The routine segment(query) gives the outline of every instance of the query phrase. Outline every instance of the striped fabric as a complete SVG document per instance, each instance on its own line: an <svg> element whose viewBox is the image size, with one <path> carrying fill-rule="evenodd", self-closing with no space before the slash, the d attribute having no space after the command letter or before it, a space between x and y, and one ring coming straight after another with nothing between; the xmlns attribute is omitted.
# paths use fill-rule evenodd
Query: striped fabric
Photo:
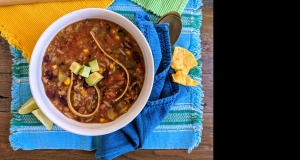
<svg viewBox="0 0 300 160"><path fill-rule="evenodd" d="M139 0L131 0L144 8L146 8L150 11L159 16L161 16L168 12L172 11L176 11L180 14L181 14L185 7L188 1L189 0L157 0L153 1Z"/></svg>
<svg viewBox="0 0 300 160"><path fill-rule="evenodd" d="M200 84L194 87L188 87L190 94L182 98L171 108L170 112L150 136L142 149L188 149L189 152L201 142L203 113L202 110L203 105L202 101L204 94L202 90L201 79L201 68L202 64L200 60L201 56L200 37L200 30L202 19L202 12L199 8L202 4L201 0L189 0L181 15L183 26L182 32L178 40L174 46L179 46L187 49L192 52L198 61L198 65L191 70L189 74L192 78L198 80ZM32 114L22 115L16 113L22 104L32 96L28 83L28 64L26 60L22 55L22 51L10 46L11 52L14 57L12 70L13 72L12 95L11 112L13 116L10 129L11 134L9 138L11 145L14 150L21 149L25 150L42 149L72 149L93 150L97 148L97 143L101 138L101 136L82 136L70 133L54 125L52 130L48 131ZM124 16L133 22L134 11L145 11L149 14L152 21L156 22L160 17L146 10L142 7L129 0L115 0L114 3L107 8Z"/></svg>

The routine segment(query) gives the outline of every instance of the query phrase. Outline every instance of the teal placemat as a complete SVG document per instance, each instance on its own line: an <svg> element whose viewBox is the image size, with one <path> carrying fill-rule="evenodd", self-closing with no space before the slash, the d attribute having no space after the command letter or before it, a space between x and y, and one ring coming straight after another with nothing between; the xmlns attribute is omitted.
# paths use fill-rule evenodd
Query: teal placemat
<svg viewBox="0 0 300 160"><path fill-rule="evenodd" d="M201 83L194 87L189 87L190 94L180 99L171 109L169 113L166 117L154 131L146 141L145 146L141 149L188 149L189 152L200 144L201 140L202 131L203 111L202 113L203 105L202 100L204 96L202 88L201 79L202 69L201 71L202 62L200 61L201 55L201 47L200 30L202 19L202 12L199 8L202 4L202 0L189 0L181 15L183 26L182 32L178 40L174 46L179 46L187 49L192 52L198 61L198 65L190 71L189 76L197 80ZM92 150L96 149L101 136L83 136L74 134L66 131L55 125L50 132L31 114L21 115L17 113L22 104L32 97L30 90L28 79L28 69L29 65L22 55L22 51L16 49L10 46L11 54L14 56L12 70L12 94L11 111L12 115L9 140L11 145L14 150L23 149L23 150L46 149L69 149ZM121 14L133 22L135 11L145 11L150 15L150 19L155 22L160 18L131 1L127 0L116 0L108 9Z"/></svg>

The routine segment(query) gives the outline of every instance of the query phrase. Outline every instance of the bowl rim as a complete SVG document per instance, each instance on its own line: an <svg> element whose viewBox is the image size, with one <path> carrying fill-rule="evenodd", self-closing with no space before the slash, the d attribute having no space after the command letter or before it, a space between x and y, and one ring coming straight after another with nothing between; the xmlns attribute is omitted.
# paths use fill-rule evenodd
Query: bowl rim
<svg viewBox="0 0 300 160"><path fill-rule="evenodd" d="M76 134L88 136L94 136L107 134L115 131L123 127L132 121L143 109L147 102L151 92L154 79L154 63L151 49L146 39L139 29L127 18L113 11L99 8L85 8L73 11L62 16L49 25L36 42L31 57L29 65L29 82L32 95L39 107L48 118L56 125L65 130ZM124 114L113 121L103 124L88 124L75 121L68 118L55 108L46 95L43 84L41 80L41 70L37 71L37 68L41 68L42 60L49 43L60 30L72 23L87 18L96 18L107 19L120 25L133 35L140 46L143 53L145 66L145 77L143 87L139 96L136 101L126 114ZM109 19L112 15L113 19Z"/></svg>

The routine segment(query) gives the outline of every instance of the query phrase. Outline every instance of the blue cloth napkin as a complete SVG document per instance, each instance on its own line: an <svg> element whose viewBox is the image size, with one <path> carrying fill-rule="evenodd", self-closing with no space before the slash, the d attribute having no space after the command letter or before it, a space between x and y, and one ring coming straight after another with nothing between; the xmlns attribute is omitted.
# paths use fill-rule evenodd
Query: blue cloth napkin
<svg viewBox="0 0 300 160"><path fill-rule="evenodd" d="M169 24L168 23L162 24L153 24L147 14L141 11L137 11L135 14L135 22L137 26L145 36L151 48L155 65L155 74L152 92L151 91L150 97L144 108L138 116L134 120L124 127L112 133L103 136L95 154L97 158L101 158L103 160L109 160L131 151L141 148L147 138L159 123L165 118L171 107L181 95L184 95L186 90L179 85L173 82L171 75L174 71L170 68L171 62L171 56L172 54L171 50L169 32L168 28Z"/></svg>

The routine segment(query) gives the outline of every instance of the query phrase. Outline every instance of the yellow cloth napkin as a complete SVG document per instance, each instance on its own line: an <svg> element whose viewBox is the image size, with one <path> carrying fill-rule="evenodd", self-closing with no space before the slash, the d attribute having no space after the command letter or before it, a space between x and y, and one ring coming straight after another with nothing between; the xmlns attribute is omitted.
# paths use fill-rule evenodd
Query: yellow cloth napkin
<svg viewBox="0 0 300 160"><path fill-rule="evenodd" d="M57 2L39 3L19 5L5 6L0 6L0 34L3 38L7 40L9 44L18 49L23 51L22 54L26 59L29 62L34 47L38 39L47 27L53 22L62 16L72 11L84 8L106 8L115 0L82 0L80 1L71 1Z"/></svg>

